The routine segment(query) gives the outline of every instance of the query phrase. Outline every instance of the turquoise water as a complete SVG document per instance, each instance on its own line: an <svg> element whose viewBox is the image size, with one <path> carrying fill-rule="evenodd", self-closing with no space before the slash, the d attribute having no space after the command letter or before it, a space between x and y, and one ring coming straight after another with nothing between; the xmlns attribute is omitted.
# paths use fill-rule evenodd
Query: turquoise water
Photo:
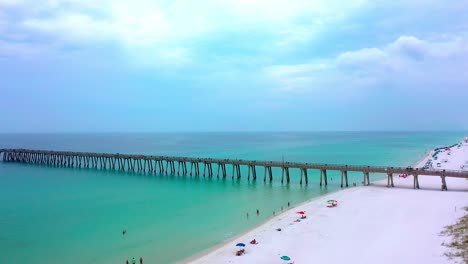
<svg viewBox="0 0 468 264"><path fill-rule="evenodd" d="M291 171L291 185L282 185L279 181L282 172L274 170L274 183L248 182L245 178L247 172L244 167L243 180L239 180L163 175L147 175L86 169L54 168L36 165L0 163L0 261L11 263L125 263L126 259L143 257L146 263L170 263L183 259L222 242L268 219L274 211L278 212L290 202L294 205L326 193L339 189L339 174L329 174L333 179L326 188L318 186L318 172L309 171L310 182L308 186L299 186L299 171ZM459 132L417 133L401 132L361 132L305 133L210 133L174 134L0 134L0 148L22 148L151 154L272 160L354 164L403 166L414 165L429 149L458 142L467 133ZM362 175L350 175L351 182L360 182ZM257 168L258 178L263 179L263 169ZM259 217L254 213L257 208L261 211ZM128 231L126 235L122 235L123 228Z"/></svg>

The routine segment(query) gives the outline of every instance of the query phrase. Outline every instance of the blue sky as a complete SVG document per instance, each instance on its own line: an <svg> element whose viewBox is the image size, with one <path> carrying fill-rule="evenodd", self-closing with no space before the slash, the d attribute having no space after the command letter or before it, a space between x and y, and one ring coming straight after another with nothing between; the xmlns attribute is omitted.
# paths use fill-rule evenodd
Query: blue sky
<svg viewBox="0 0 468 264"><path fill-rule="evenodd" d="M432 1L303 0L291 1L243 0L170 1L14 0L0 0L0 132L224 131L383 130L468 130L468 1Z"/></svg>

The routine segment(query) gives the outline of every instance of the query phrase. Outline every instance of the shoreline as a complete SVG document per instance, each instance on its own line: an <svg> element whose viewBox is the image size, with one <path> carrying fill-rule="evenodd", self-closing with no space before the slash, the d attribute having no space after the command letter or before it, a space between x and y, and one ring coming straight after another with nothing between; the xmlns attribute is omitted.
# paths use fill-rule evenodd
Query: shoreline
<svg viewBox="0 0 468 264"><path fill-rule="evenodd" d="M179 264L184 264L191 263L203 257L208 255L213 252L220 249L225 246L232 244L233 242L255 230L260 227L276 219L281 219L280 216L285 215L291 211L307 204L331 195L358 187L367 187L365 186L359 185L357 186L351 186L347 188L343 188L320 196L309 199L298 204L290 207L279 214L270 217L245 231L238 234L233 237L226 240L219 244L209 248L189 257L182 260L175 262ZM423 159L416 163L417 165L421 163L427 159L432 151L429 151L423 158ZM386 182L386 179L380 179L370 184L372 185L375 183L382 183Z"/></svg>
<svg viewBox="0 0 468 264"><path fill-rule="evenodd" d="M289 208L276 216L272 216L264 221L241 233L219 244L202 251L190 257L177 262L175 263L190 263L208 255L213 252L220 249L225 246L229 245L258 228L268 223L276 218L280 218L283 214L286 214L295 209L322 198L332 195L336 193L345 191L351 189L349 188L347 189L339 189L335 191L322 196L320 196L304 201L299 204ZM427 151L423 158L416 163L414 167L419 167L419 165L424 163L430 156L433 150L429 150L431 151ZM376 180L375 183L384 183L387 179ZM360 185L356 187L366 187Z"/></svg>
<svg viewBox="0 0 468 264"><path fill-rule="evenodd" d="M291 213L299 208L315 206L322 200L333 199L337 196L343 197L350 196L354 198L360 198L352 193L364 193L373 192L373 189L378 189L378 191L385 190L386 179L383 179L372 182L370 186L365 186L359 185L356 187L338 190L334 192L305 201L284 211L280 214L270 218L254 227L218 245L176 263L208 263L212 262L221 263L245 263L244 259L247 255L239 257L234 256L234 243L242 241L247 244L250 239L241 239L249 237L252 239L258 237L262 232L274 236L275 231L269 230L261 230L267 227L271 227L275 224L280 225L285 223L285 218L291 218ZM425 189L424 184L421 184L422 190L407 190L409 186L399 187L401 191L417 193L418 192L436 192L430 188ZM418 161L414 167L418 168L423 166L427 160L431 157L433 150L426 152L422 159ZM435 177L420 177L420 182L431 182L431 187L436 184ZM462 193L468 192L468 184L460 182ZM408 183L413 178L409 176L409 180L399 179L399 177L393 180ZM256 259L255 263L268 263L262 259ZM449 182L456 182L464 179L450 179ZM257 249L251 249L248 245L249 254L255 254L255 252L249 253ZM314 210L313 213L308 213L308 217L314 217ZM468 149L468 145L464 145L461 149ZM383 191L387 194L396 190ZM394 189L398 189L398 183ZM328 210L336 210L334 208ZM224 253L229 252L228 255ZM284 233L282 231L278 233ZM363 196L364 194L359 195ZM450 185L449 190L450 193Z"/></svg>
<svg viewBox="0 0 468 264"><path fill-rule="evenodd" d="M196 254L185 259L181 260L175 263L191 263L196 260L208 255L213 252L225 246L232 244L232 242L236 241L240 238L246 235L260 227L278 218L281 219L280 217L287 214L296 209L309 203L333 194L351 189L352 189L352 185L349 189L340 189L331 192L324 195L312 198L308 200L302 202L297 205L290 207L279 214L270 217L264 221L259 223L251 228L227 240L226 240L219 244L202 251ZM383 179L378 181L384 181Z"/></svg>

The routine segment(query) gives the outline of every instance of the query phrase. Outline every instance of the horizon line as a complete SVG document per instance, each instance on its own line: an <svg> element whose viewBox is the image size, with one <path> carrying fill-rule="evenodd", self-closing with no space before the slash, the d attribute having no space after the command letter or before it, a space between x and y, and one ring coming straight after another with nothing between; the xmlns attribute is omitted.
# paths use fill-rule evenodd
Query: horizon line
<svg viewBox="0 0 468 264"><path fill-rule="evenodd" d="M345 133L365 133L371 132L376 133L393 132L397 133L400 132L411 133L442 132L468 132L468 129L465 130L461 129L455 130L244 130L222 131L75 131L77 132L69 131L48 131L26 132L1 132L0 130L0 135L17 134L202 134L225 133L338 133L340 132Z"/></svg>

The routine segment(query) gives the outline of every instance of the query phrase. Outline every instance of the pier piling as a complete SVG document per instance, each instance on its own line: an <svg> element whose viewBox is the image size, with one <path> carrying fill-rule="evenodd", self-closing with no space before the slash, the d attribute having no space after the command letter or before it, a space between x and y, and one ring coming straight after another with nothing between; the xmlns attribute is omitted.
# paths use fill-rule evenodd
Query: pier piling
<svg viewBox="0 0 468 264"><path fill-rule="evenodd" d="M370 185L370 182L369 171L364 171L363 175L364 173L364 175L363 185L367 185L366 186Z"/></svg>
<svg viewBox="0 0 468 264"><path fill-rule="evenodd" d="M322 179L324 179L325 185L326 187L328 183L327 182L327 170L323 169L321 169L320 172L320 186L322 186Z"/></svg>
<svg viewBox="0 0 468 264"><path fill-rule="evenodd" d="M393 176L393 172L388 172L387 175L387 187L394 187Z"/></svg>
<svg viewBox="0 0 468 264"><path fill-rule="evenodd" d="M307 169L315 169L320 171L320 186L328 184L327 175L327 170L341 171L341 187L348 187L348 171L363 173L363 185L370 185L370 173L383 173L387 175L387 187L394 187L393 177L394 173L413 175L413 189L419 189L419 176L441 176L441 190L447 191L446 177L452 177L468 179L468 172L464 171L429 170L420 170L414 168L367 166L356 166L325 164L317 164L277 161L268 161L198 158L155 156L98 153L15 149L0 149L0 161L7 163L11 162L44 165L59 167L80 168L87 169L91 168L105 170L115 170L138 173L153 173L188 176L187 162L190 162L190 176L200 176L200 164L203 164L203 176L213 178L213 164L217 165L217 175L218 180L221 174L224 180L227 176L227 170L226 165L232 166L232 173L231 178L241 179L241 166L246 166L248 171L247 179L255 181L257 176L256 167L261 166L264 170L263 181L266 182L268 177L270 184L273 180L272 167L282 169L281 183L290 183L290 169L300 169L300 184L308 184ZM177 161L177 169L175 164Z"/></svg>
<svg viewBox="0 0 468 264"><path fill-rule="evenodd" d="M347 170L343 170L342 172L341 170L341 188L345 187L344 186L344 182L345 182L345 186L348 187L348 172Z"/></svg>

